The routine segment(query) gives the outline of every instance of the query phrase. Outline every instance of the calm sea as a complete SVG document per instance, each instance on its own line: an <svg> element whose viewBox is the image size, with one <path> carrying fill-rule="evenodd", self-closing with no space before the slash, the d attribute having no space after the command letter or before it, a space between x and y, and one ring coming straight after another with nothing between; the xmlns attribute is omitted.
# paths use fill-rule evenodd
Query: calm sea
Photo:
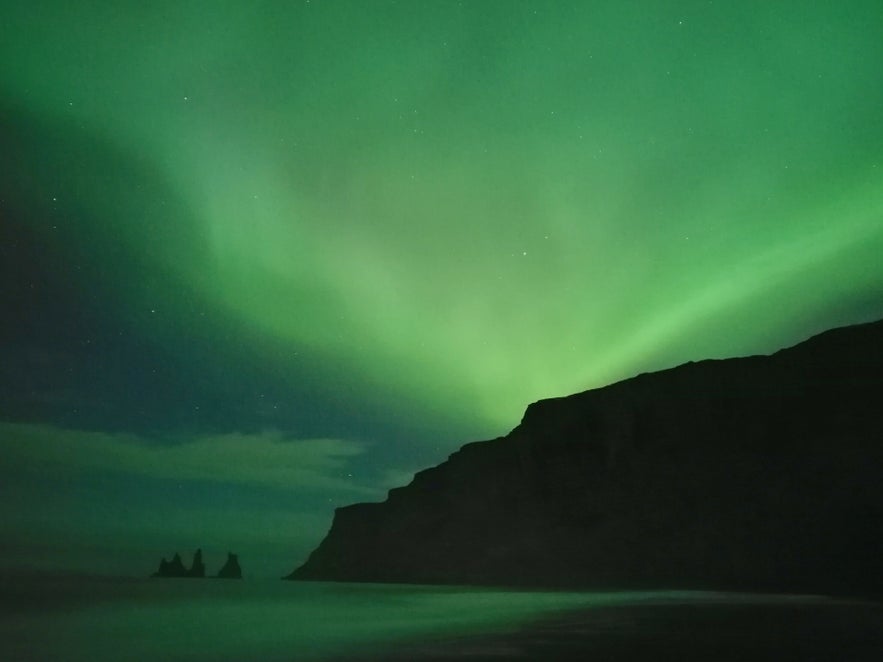
<svg viewBox="0 0 883 662"><path fill-rule="evenodd" d="M826 599L812 596L766 596L682 591L589 593L511 591L448 587L286 582L275 580L128 580L55 578L50 580L3 580L0 626L0 660L289 660L410 660L603 659L607 660L658 659L883 659L883 616L878 603Z"/></svg>

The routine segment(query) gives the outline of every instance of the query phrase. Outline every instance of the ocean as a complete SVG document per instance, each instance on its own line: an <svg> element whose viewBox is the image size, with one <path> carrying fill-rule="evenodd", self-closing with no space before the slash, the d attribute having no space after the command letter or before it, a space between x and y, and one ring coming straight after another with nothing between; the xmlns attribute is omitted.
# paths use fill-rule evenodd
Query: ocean
<svg viewBox="0 0 883 662"><path fill-rule="evenodd" d="M58 578L3 579L0 627L0 659L5 661L58 660L302 661L317 660L553 660L557 659L642 660L874 660L883 659L883 608L877 602L790 595L763 595L684 591L622 592L552 592L452 587L241 580Z"/></svg>

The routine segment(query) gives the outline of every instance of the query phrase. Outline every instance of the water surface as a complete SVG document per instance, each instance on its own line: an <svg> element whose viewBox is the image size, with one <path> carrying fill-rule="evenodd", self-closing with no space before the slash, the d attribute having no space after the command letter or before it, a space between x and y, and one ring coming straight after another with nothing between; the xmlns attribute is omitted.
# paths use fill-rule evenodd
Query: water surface
<svg viewBox="0 0 883 662"><path fill-rule="evenodd" d="M604 659L639 659L648 652L674 659L699 646L703 651L731 651L748 642L781 655L806 649L796 639L817 640L823 645L810 648L823 660L826 650L851 650L856 660L866 651L883 651L883 620L877 604L834 600L810 596L774 596L678 591L652 592L534 592L455 587L283 582L276 580L221 581L176 579L160 580L59 579L47 580L5 580L0 628L0 659L13 660L271 660L457 659L461 660L572 659L595 652Z"/></svg>

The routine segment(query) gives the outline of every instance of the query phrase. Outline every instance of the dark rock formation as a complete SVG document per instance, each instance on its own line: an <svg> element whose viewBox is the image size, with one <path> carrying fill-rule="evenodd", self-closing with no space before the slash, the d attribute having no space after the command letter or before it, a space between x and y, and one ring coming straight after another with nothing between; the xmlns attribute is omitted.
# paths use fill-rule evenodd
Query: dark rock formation
<svg viewBox="0 0 883 662"><path fill-rule="evenodd" d="M337 509L329 534L290 579L317 580L631 588L680 587L875 593L883 592L883 575L879 572L883 539L883 321L830 331L774 355L691 363L566 397L530 404L520 424L505 437L466 445L439 466L418 473L409 486L391 490L385 502L357 504Z"/></svg>
<svg viewBox="0 0 883 662"><path fill-rule="evenodd" d="M225 565L221 568L216 577L221 578L242 579L242 572L238 560L238 555L228 552L228 557Z"/></svg>
<svg viewBox="0 0 883 662"><path fill-rule="evenodd" d="M201 549L197 549L194 555L192 566L187 573L187 577L192 577L201 578L205 577L205 566L202 560L202 554Z"/></svg>
<svg viewBox="0 0 883 662"><path fill-rule="evenodd" d="M201 549L197 549L194 555L192 565L190 569L185 568L180 555L176 552L172 560L173 561L167 562L164 557L160 562L159 569L150 576L155 577L188 577L201 578L205 576L205 567L203 562Z"/></svg>
<svg viewBox="0 0 883 662"><path fill-rule="evenodd" d="M187 570L184 566L179 553L175 553L173 559L169 562L164 559L166 558L161 559L158 571L153 573L152 577L183 577L187 576Z"/></svg>

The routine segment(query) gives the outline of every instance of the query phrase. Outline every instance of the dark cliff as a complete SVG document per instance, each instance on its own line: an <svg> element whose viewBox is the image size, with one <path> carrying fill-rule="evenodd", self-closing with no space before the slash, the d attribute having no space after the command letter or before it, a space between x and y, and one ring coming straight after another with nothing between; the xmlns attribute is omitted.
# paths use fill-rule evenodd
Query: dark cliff
<svg viewBox="0 0 883 662"><path fill-rule="evenodd" d="M587 587L678 587L882 593L880 568L883 538L883 321L830 331L772 355L691 363L566 397L530 404L520 424L506 437L466 445L439 466L418 473L410 485L390 491L387 501L338 508L329 534L290 579Z"/></svg>

